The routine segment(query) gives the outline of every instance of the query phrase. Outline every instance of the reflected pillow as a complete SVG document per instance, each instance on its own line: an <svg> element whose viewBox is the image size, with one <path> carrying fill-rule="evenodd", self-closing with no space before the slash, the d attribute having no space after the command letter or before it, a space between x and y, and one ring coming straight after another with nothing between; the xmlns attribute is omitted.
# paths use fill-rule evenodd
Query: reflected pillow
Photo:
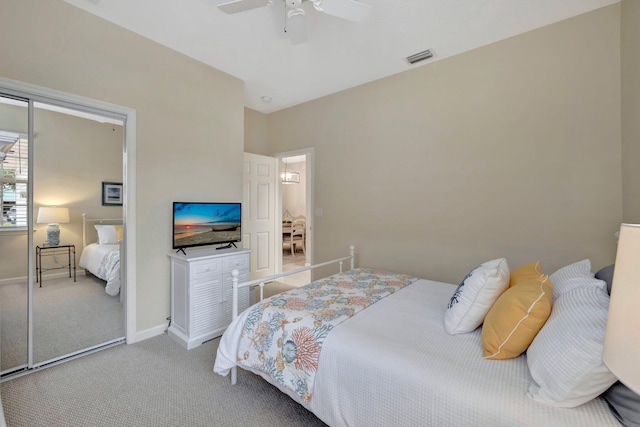
<svg viewBox="0 0 640 427"><path fill-rule="evenodd" d="M117 240L120 241L124 240L124 232L123 225L114 225L115 231L116 229Z"/></svg>
<svg viewBox="0 0 640 427"><path fill-rule="evenodd" d="M94 225L95 228L98 234L98 244L102 245L103 244L118 244L118 238L116 230L114 225Z"/></svg>

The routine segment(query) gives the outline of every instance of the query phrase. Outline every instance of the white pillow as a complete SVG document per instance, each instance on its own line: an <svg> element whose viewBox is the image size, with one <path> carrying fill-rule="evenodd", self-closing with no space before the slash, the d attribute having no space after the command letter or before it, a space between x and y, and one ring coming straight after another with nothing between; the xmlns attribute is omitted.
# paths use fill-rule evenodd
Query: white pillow
<svg viewBox="0 0 640 427"><path fill-rule="evenodd" d="M560 296L553 306L551 315L530 346L527 351L527 361L533 382L528 388L527 395L535 400L558 407L573 407L583 404L606 391L617 379L603 363L602 355L609 303L609 297L605 290L595 286L581 286L567 292Z"/></svg>
<svg viewBox="0 0 640 427"><path fill-rule="evenodd" d="M585 286L595 286L600 288L606 290L606 282L594 278L594 274L591 271L591 266L589 258L584 260L568 265L551 274L550 278L553 288L553 303L557 300L559 296L575 288Z"/></svg>
<svg viewBox="0 0 640 427"><path fill-rule="evenodd" d="M492 306L498 298L509 286L510 270L504 257L481 264L469 273L460 284L449 301L448 308L445 312L444 323L445 330L450 334L456 334L470 332L479 327Z"/></svg>
<svg viewBox="0 0 640 427"><path fill-rule="evenodd" d="M98 244L117 244L118 240L117 233L114 225L94 225L95 228L98 234Z"/></svg>

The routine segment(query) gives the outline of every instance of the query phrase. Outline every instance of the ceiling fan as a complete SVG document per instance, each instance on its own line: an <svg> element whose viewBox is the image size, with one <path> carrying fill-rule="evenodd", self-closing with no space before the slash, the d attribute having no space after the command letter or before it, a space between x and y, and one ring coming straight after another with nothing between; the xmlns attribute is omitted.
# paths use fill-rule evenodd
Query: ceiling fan
<svg viewBox="0 0 640 427"><path fill-rule="evenodd" d="M355 22L364 22L369 18L371 11L371 6L355 0L283 0L285 3L287 23L285 27L285 31L290 37L293 44L299 44L307 41L306 32L306 27L304 23L305 10L301 7L303 3L311 2L316 11ZM228 14L232 14L266 6L273 4L275 0L231 0L218 5L219 9Z"/></svg>

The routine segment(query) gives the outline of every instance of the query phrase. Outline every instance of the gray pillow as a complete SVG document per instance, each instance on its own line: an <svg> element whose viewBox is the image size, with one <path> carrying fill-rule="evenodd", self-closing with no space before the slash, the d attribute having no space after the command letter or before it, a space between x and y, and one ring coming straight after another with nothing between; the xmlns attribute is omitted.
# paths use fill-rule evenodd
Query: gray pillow
<svg viewBox="0 0 640 427"><path fill-rule="evenodd" d="M605 281L607 284L607 291L610 296L613 279L615 264L614 264L601 268L595 275L595 278Z"/></svg>
<svg viewBox="0 0 640 427"><path fill-rule="evenodd" d="M608 404L613 415L626 427L636 427L640 426L640 396L618 381L607 390L602 396Z"/></svg>
<svg viewBox="0 0 640 427"><path fill-rule="evenodd" d="M602 396L608 404L614 416L626 427L640 427L640 396L618 381L607 390ZM600 269L595 275L595 277L607 283L607 290L610 295L613 280L613 276L615 265L613 264Z"/></svg>

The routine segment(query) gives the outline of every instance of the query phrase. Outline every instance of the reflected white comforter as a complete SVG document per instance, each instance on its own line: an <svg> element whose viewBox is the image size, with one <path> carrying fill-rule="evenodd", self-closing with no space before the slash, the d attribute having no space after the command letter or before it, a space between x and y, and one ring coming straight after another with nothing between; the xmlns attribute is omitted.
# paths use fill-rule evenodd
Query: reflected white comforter
<svg viewBox="0 0 640 427"><path fill-rule="evenodd" d="M118 295L120 291L120 245L116 244L105 244L101 245L93 243L86 246L83 251L80 258L79 266L87 270L99 278L106 281L105 292L112 296Z"/></svg>
<svg viewBox="0 0 640 427"><path fill-rule="evenodd" d="M577 408L556 408L535 401L525 396L530 379L525 355L509 360L484 360L479 329L469 334L451 336L444 331L443 321L445 309L455 287L449 284L425 280L419 280L362 311L334 328L324 341L315 380L315 389L312 401L307 403L298 396L275 384L282 391L316 414L320 419L332 426L388 426L392 425L449 426L620 426L599 397ZM238 356L238 338L245 316L251 310L246 310L227 330L221 339L215 364L215 371L225 376Z"/></svg>

